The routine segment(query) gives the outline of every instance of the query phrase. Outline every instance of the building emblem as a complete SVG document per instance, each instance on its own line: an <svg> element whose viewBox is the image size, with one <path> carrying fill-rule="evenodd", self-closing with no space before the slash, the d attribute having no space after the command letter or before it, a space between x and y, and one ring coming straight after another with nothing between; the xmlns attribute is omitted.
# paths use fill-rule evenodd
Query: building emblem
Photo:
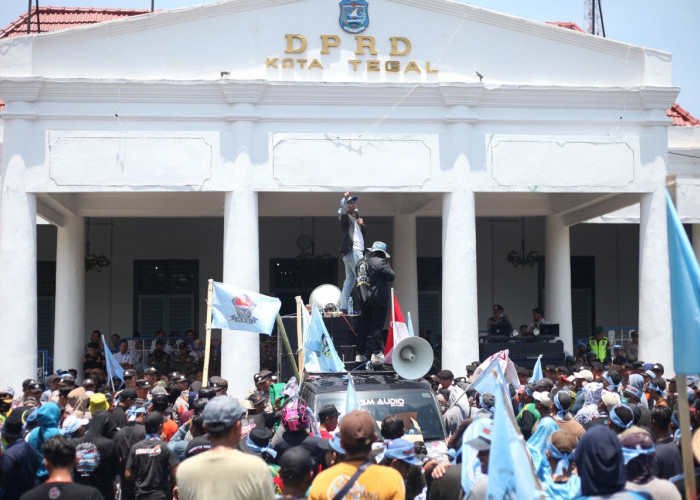
<svg viewBox="0 0 700 500"><path fill-rule="evenodd" d="M340 14L339 23L342 29L349 33L359 33L365 30L369 26L368 3L366 0L341 0L339 4L340 8Z"/></svg>
<svg viewBox="0 0 700 500"><path fill-rule="evenodd" d="M253 316L253 314L257 306L249 296L244 294L244 295L234 297L231 301L236 313L230 317L230 320L235 322L249 324L254 324L257 322L257 318Z"/></svg>

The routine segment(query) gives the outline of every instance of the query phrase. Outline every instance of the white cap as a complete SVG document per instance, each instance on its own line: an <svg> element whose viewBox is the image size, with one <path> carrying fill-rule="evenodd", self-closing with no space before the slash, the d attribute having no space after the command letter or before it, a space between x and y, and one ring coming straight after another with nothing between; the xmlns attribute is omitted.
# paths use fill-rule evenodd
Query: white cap
<svg viewBox="0 0 700 500"><path fill-rule="evenodd" d="M574 372L574 377L578 379L584 379L589 382L591 382L594 380L594 376L590 370L585 369L578 372Z"/></svg>

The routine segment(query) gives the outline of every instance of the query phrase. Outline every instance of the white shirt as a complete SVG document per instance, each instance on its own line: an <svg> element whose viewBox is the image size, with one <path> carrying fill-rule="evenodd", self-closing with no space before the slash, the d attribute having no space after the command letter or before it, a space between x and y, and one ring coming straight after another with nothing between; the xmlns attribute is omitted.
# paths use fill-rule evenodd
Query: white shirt
<svg viewBox="0 0 700 500"><path fill-rule="evenodd" d="M134 364L133 360L133 356L129 353L125 353L117 352L114 355L115 360L120 364L128 364L132 365Z"/></svg>

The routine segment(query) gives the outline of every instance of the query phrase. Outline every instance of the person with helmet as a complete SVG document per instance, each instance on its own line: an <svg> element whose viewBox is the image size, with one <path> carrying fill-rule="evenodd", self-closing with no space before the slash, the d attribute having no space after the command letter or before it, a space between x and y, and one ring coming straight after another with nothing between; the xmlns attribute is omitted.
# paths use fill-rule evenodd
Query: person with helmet
<svg viewBox="0 0 700 500"><path fill-rule="evenodd" d="M311 424L311 415L310 410L304 402L298 398L292 398L286 402L281 411L282 424L285 429L280 440L274 444L274 449L277 453L277 459L278 461L287 450L296 446L300 446L308 450L312 457L316 471L319 465L324 465L324 458L327 450L321 437L311 436L308 431Z"/></svg>

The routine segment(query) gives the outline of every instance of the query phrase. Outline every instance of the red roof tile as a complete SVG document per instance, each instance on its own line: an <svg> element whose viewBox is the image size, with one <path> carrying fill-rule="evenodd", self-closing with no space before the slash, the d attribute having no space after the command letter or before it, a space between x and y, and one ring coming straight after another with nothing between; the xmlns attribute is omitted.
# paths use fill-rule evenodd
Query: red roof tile
<svg viewBox="0 0 700 500"><path fill-rule="evenodd" d="M666 112L667 116L673 118L673 126L696 126L700 125L700 121L683 108L678 104L674 103L672 107Z"/></svg>
<svg viewBox="0 0 700 500"><path fill-rule="evenodd" d="M558 26L564 28L569 29L580 32L585 33L585 31L580 28L575 22L566 22L548 21L545 23Z"/></svg>
<svg viewBox="0 0 700 500"><path fill-rule="evenodd" d="M137 10L110 8L93 8L40 6L38 24L37 19L36 7L31 8L30 23L30 34L37 34L40 28L42 33L61 30L91 24L138 15L150 12L149 10ZM11 23L0 32L0 39L23 35L27 35L27 15L25 11L19 18Z"/></svg>

